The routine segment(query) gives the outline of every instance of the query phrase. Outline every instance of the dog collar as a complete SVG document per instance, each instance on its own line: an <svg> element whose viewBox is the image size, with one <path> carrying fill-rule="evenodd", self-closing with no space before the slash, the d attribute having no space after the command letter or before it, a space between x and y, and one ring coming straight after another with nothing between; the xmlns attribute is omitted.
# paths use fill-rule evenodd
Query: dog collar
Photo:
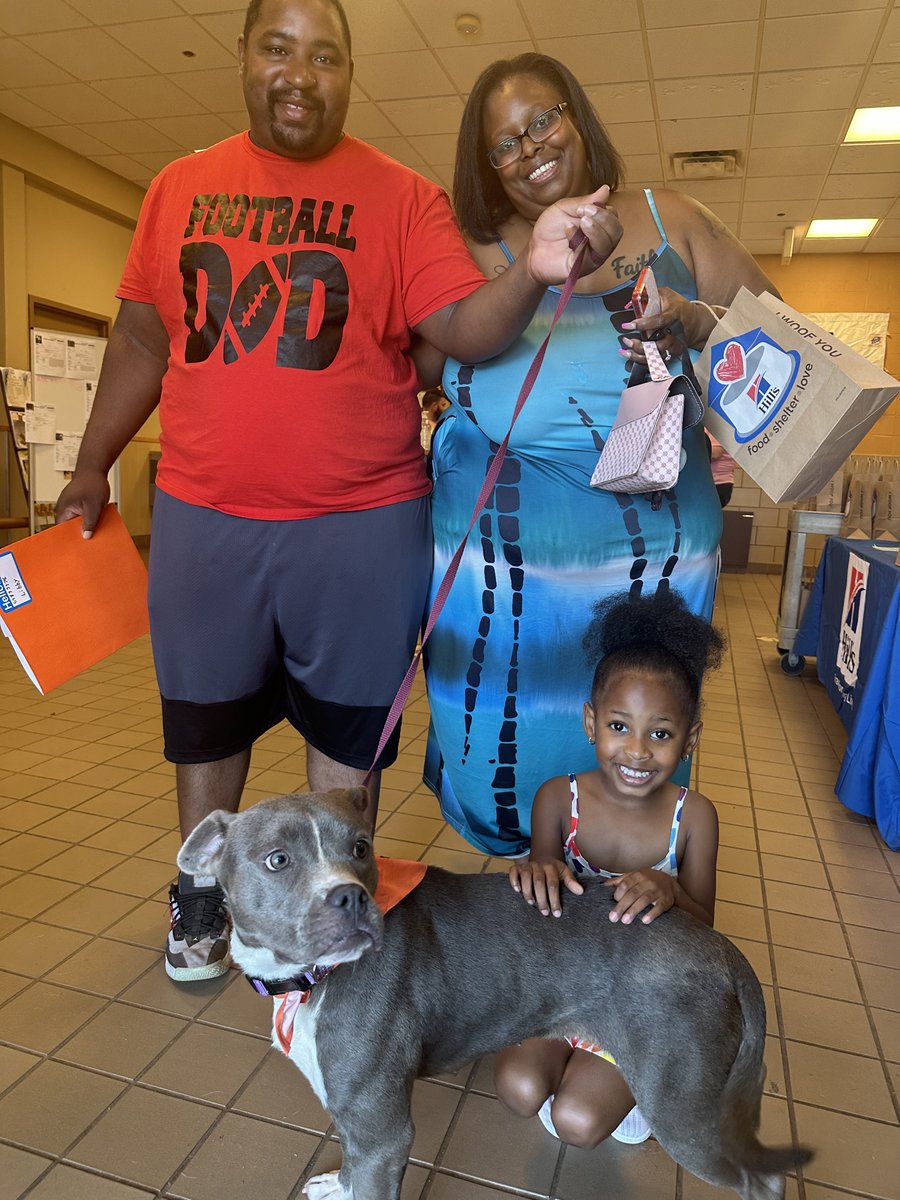
<svg viewBox="0 0 900 1200"><path fill-rule="evenodd" d="M313 987L328 975L335 968L314 966L310 970L293 977L276 980L266 980L246 975L245 977L250 985L258 994L266 996L277 996L292 992L298 992L309 993Z"/></svg>

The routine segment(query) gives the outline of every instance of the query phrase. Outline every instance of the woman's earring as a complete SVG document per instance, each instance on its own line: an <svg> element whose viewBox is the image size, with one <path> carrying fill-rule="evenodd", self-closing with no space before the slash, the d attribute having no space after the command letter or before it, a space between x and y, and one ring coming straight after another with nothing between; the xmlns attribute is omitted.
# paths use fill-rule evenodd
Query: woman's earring
<svg viewBox="0 0 900 1200"><path fill-rule="evenodd" d="M686 762L690 757L690 753L686 753L681 756L681 761Z"/></svg>
<svg viewBox="0 0 900 1200"><path fill-rule="evenodd" d="M588 740L591 745L595 745L595 739L592 735Z"/></svg>

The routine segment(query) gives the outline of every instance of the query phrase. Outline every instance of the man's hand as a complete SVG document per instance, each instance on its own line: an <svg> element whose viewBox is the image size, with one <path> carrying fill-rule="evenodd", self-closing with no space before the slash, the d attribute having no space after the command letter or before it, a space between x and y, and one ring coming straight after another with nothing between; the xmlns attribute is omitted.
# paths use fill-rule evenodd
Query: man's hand
<svg viewBox="0 0 900 1200"><path fill-rule="evenodd" d="M535 224L527 252L528 272L535 282L547 285L564 283L572 266L576 252L570 244L574 233L580 229L588 240L591 252L584 254L580 275L590 274L606 260L616 247L622 236L622 228L615 209L609 206L610 188L605 184L591 196L558 201L543 212Z"/></svg>
<svg viewBox="0 0 900 1200"><path fill-rule="evenodd" d="M584 890L567 865L559 860L552 859L542 862L524 860L514 862L509 871L509 880L514 890L520 893L529 905L536 906L543 916L549 915L551 911L555 917L561 916L560 884L577 896Z"/></svg>
<svg viewBox="0 0 900 1200"><path fill-rule="evenodd" d="M90 538L110 498L110 489L107 473L87 468L78 470L59 496L56 507L56 522L60 523L81 515L84 538Z"/></svg>
<svg viewBox="0 0 900 1200"><path fill-rule="evenodd" d="M652 869L644 869L627 873L617 878L604 881L604 886L614 889L614 898L617 903L609 915L609 921L630 924L640 915L642 923L648 924L675 904L678 888L677 881L671 876Z"/></svg>

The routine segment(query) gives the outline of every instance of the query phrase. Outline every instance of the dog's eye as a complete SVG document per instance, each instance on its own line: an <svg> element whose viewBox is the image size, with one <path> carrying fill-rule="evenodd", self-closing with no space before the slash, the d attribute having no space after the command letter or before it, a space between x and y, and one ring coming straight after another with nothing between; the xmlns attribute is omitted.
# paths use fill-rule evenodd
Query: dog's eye
<svg viewBox="0 0 900 1200"><path fill-rule="evenodd" d="M289 866L291 861L289 855L284 850L276 850L269 853L264 860L264 864L268 870L277 872L282 870Z"/></svg>
<svg viewBox="0 0 900 1200"><path fill-rule="evenodd" d="M361 838L355 844L353 848L353 854L355 858L361 860L365 858L369 852L369 843Z"/></svg>

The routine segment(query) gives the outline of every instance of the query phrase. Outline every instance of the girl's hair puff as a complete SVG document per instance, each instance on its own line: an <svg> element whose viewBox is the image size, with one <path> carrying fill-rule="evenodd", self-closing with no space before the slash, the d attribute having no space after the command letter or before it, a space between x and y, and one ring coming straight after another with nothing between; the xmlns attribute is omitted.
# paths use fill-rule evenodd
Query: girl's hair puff
<svg viewBox="0 0 900 1200"><path fill-rule="evenodd" d="M689 611L679 593L666 589L652 595L634 597L625 592L609 596L594 604L594 616L584 636L583 643L588 661L596 663L591 689L592 701L601 694L614 674L627 671L643 674L658 673L668 676L684 690L686 700L695 720L698 714L701 685L705 672L720 666L725 646L724 636L711 624Z"/></svg>

